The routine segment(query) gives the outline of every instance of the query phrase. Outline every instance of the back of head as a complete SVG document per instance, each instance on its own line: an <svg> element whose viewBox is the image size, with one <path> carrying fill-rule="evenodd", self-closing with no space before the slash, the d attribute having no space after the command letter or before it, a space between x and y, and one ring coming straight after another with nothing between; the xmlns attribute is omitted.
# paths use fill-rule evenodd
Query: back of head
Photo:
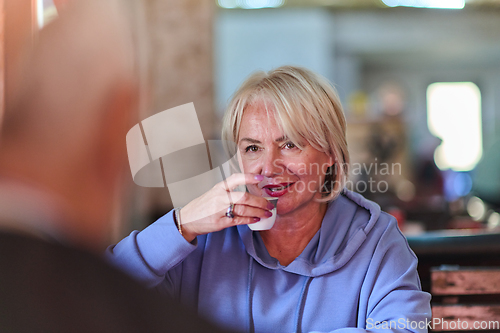
<svg viewBox="0 0 500 333"><path fill-rule="evenodd" d="M41 30L36 39L36 43L27 66L23 70L20 89L14 97L13 107L6 110L4 127L1 135L4 140L25 138L31 140L48 140L59 131L63 134L75 133L65 138L77 137L75 131L88 131L87 124L94 123L99 111L95 106L103 97L110 86L125 81L131 82L134 74L134 56L132 41L126 32L129 28L125 18L123 8L114 0L90 1L73 1L62 12L60 16Z"/></svg>
<svg viewBox="0 0 500 333"><path fill-rule="evenodd" d="M0 175L21 180L62 198L68 220L64 232L78 242L102 242L109 221L115 187L120 169L126 166L125 135L129 128L137 122L140 103L140 80L142 72L142 65L137 44L134 8L136 1L103 0L74 0L67 5L57 18L42 29L37 36L35 45L23 72L20 85L11 107L6 110L0 137ZM90 240L92 232L96 240Z"/></svg>
<svg viewBox="0 0 500 333"><path fill-rule="evenodd" d="M70 2L58 18L42 30L24 73L16 102L6 111L0 151L0 254L0 299L7 304L0 312L0 332L159 332L172 331L195 332L215 332L215 329L156 294L148 294L130 278L78 247L99 251L94 245L109 245L108 240L104 238L110 222L108 214L111 209L120 167L129 172L126 161L126 133L139 117L141 63L139 58L130 8L136 0L75 0ZM40 241L40 233L6 228L2 197L5 184L16 189L16 203L22 210L32 210L34 198L58 197L58 200L43 200L58 208L65 218L56 224L50 223L63 238L56 242ZM46 215L31 214L35 220L25 224L43 232ZM19 192L33 194L28 199Z"/></svg>

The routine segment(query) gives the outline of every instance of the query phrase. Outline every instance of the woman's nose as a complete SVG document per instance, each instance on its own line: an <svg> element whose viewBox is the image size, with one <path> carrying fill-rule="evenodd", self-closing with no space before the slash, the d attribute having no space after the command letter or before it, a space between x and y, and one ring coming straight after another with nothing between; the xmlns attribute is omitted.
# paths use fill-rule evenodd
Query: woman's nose
<svg viewBox="0 0 500 333"><path fill-rule="evenodd" d="M261 173L263 176L270 177L274 176L283 172L283 167L280 167L282 163L279 158L278 154L274 151L273 150L269 150L265 152L264 153L262 157Z"/></svg>

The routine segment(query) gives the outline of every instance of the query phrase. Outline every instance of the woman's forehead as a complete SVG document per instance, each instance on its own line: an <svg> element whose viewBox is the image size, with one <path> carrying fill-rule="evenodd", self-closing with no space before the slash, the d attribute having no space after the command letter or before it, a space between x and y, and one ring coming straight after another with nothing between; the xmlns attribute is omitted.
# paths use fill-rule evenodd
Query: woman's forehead
<svg viewBox="0 0 500 333"><path fill-rule="evenodd" d="M277 135L277 137L283 136L283 127L280 122L274 107L273 107L264 103L260 102L250 104L243 112L239 130L239 137L241 138L246 135L260 136L265 135Z"/></svg>

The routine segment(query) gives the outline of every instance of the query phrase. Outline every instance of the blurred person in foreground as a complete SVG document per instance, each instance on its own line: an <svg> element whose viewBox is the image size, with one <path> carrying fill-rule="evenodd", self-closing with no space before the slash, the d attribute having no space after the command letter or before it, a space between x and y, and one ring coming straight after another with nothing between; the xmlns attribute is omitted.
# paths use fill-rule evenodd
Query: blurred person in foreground
<svg viewBox="0 0 500 333"><path fill-rule="evenodd" d="M257 72L250 76L235 94L227 109L223 124L222 139L236 144L235 152L241 173L234 174L182 208L178 207L141 232L136 231L116 245L109 248L107 254L111 261L148 286L155 287L193 307L202 315L227 328L250 332L426 332L431 313L429 294L422 291L417 271L417 259L398 228L395 218L381 211L378 205L344 188L349 166L349 154L346 141L346 121L336 92L325 79L306 69L285 65L267 73ZM276 220L270 230L252 231L249 226L271 216L273 207L264 197L278 198ZM246 192L235 191L241 185L246 185Z"/></svg>
<svg viewBox="0 0 500 333"><path fill-rule="evenodd" d="M127 167L125 144L126 131L137 121L140 102L139 80L140 74L139 56L134 41L133 13L124 1L106 0L84 0L70 3L57 19L42 30L26 66L19 90L10 109L6 110L0 141L0 332L212 332L216 331L167 300L150 292L121 272L110 266L97 255L110 240L112 215L118 196L123 194L122 177Z"/></svg>

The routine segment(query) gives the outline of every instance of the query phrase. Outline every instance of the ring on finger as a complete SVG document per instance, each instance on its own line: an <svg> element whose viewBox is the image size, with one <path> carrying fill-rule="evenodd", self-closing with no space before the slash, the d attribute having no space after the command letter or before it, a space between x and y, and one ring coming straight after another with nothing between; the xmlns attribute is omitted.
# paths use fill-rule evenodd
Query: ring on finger
<svg viewBox="0 0 500 333"><path fill-rule="evenodd" d="M231 219L235 217L234 212L234 205L235 204L231 203L227 210L225 214L226 217L231 218Z"/></svg>

